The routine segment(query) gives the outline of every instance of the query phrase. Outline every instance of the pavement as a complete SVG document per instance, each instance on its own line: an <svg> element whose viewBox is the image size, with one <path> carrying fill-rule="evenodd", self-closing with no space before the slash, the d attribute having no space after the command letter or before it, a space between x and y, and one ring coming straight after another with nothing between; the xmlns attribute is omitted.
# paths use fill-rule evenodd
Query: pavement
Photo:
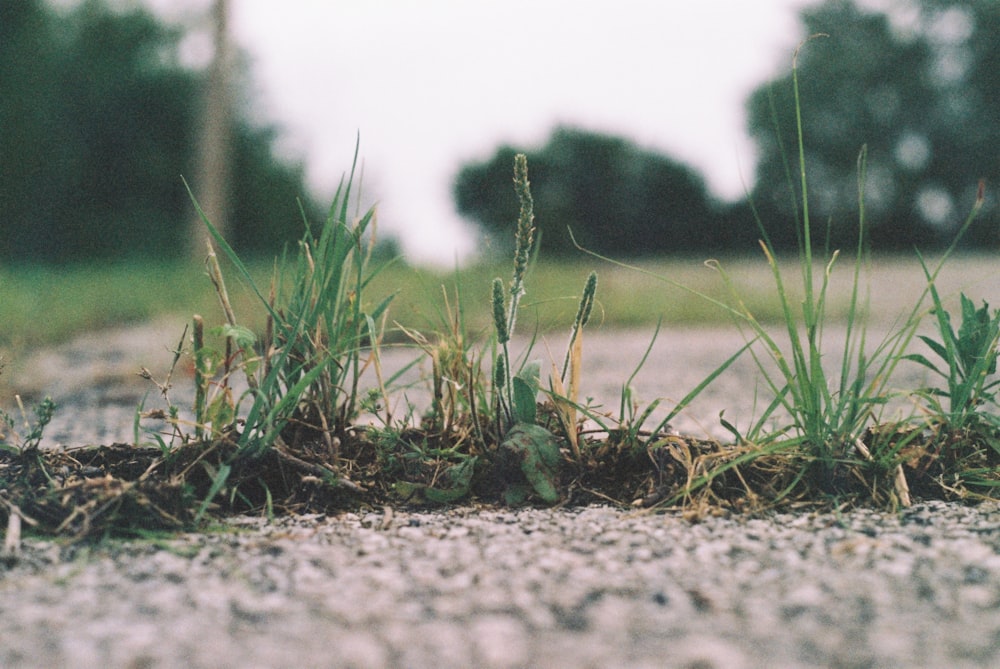
<svg viewBox="0 0 1000 669"><path fill-rule="evenodd" d="M713 518L693 524L674 514L637 514L610 508L506 510L463 508L437 513L410 513L385 509L332 516L277 519L237 518L217 532L185 535L159 542L107 542L96 549L30 540L16 564L0 571L0 667L357 667L482 667L683 667L688 669L770 667L1000 667L1000 514L995 506L976 509L930 502L894 515L860 511L843 514L786 514L760 518Z"/></svg>

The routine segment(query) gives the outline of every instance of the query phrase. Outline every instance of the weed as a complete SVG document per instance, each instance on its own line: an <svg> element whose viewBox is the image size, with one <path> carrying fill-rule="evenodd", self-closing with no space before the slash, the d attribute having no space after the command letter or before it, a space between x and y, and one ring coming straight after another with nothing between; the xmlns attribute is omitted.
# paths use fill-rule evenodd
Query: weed
<svg viewBox="0 0 1000 669"><path fill-rule="evenodd" d="M944 380L944 387L923 389L920 393L932 414L939 417L949 430L958 431L985 426L1000 428L1000 418L985 410L990 406L996 408L999 380L992 378L997 370L998 346L1000 339L1000 311L991 312L985 301L979 309L965 294L960 295L961 323L956 333L950 315L944 308L937 290L932 281L930 289L939 339L921 335L919 339L942 361L943 369L920 353L908 354L906 358L923 366Z"/></svg>
<svg viewBox="0 0 1000 669"><path fill-rule="evenodd" d="M916 394L923 402L930 431L928 442L916 448L903 441L895 445L891 455L915 468L927 472L933 467L938 474L935 478L954 490L971 489L985 490L987 495L998 486L996 476L1000 462L1000 418L997 414L997 395L1000 383L996 377L1000 331L1000 310L991 312L987 302L978 308L964 293L960 295L961 323L956 332L950 315L944 308L931 274L924 265L928 279L938 337L920 336L920 340L941 360L934 362L921 353L908 354L905 358L924 367L943 381L942 386L919 389Z"/></svg>
<svg viewBox="0 0 1000 669"><path fill-rule="evenodd" d="M349 177L340 184L327 218L316 237L307 222L294 263L284 258L276 265L267 298L255 282L246 265L198 208L211 236L268 313L263 339L238 324L215 252L209 245L208 270L227 321L218 332L225 340L225 353L221 355L201 345L201 321L195 319L196 434L227 439L233 430L235 456L221 463L211 476L213 484L198 516L225 486L234 463L259 458L274 447L298 464L302 462L288 450L317 440L331 456L333 469L322 467L318 470L334 480L340 437L356 417L360 405L358 383L362 370L377 360L381 330L378 321L383 317L391 295L368 310L363 298L367 286L379 269L367 267L374 244L374 208L353 220L348 210L355 173L353 167ZM229 380L238 370L246 381L246 390L235 397ZM250 401L245 417L239 419L241 430L234 430L243 400ZM202 432L211 425L211 433Z"/></svg>
<svg viewBox="0 0 1000 669"><path fill-rule="evenodd" d="M798 145L797 189L788 169L790 192L798 192L798 267L801 277L801 300L788 282L761 218L754 214L761 237L760 245L771 273L783 322L784 343L742 298L740 287L719 261L705 263L717 271L730 298L724 302L677 284L668 277L653 275L668 284L681 288L728 313L745 337L760 376L773 398L759 417L744 433L724 420L722 425L737 437L737 447L726 457L710 454L687 458L677 456L689 473L688 484L675 500L687 497L694 488L706 486L722 474L763 465L772 471L774 458L787 458L786 466L798 470L787 485L772 490L779 499L791 493L802 482L810 489L839 495L851 486L851 469L864 464L879 471L889 469L900 499L904 498L906 481L900 466L900 439L887 439L866 445L861 437L875 438L871 428L894 393L889 382L906 353L921 319L926 289L906 316L873 348L869 348L860 270L866 265L865 241L866 219L865 214L866 150L863 146L858 157L858 234L843 333L829 334L831 285L839 251L817 256L810 216L804 141L797 72L793 61L792 85L794 94ZM983 204L981 196L952 244L933 270L925 268L930 285ZM626 413L627 385L623 394L622 419L628 417L626 438L633 439L651 411ZM830 359L824 341L838 335L844 336L836 374L825 363Z"/></svg>
<svg viewBox="0 0 1000 669"><path fill-rule="evenodd" d="M778 334L723 263L708 260L727 296L723 299L644 268L633 268L683 291L735 321L746 343L693 388L655 426L647 427L663 400L640 407L631 388L661 330L659 322L642 359L622 387L618 416L598 414L589 398L581 404L584 332L596 302L597 274L589 273L577 302L565 353L543 380L542 364L531 357L539 328L521 353L513 356L515 330L538 245L526 156L514 160L514 185L519 201L512 279L493 278L488 303L493 337L479 350L469 335L459 278L438 311L443 326L433 339L404 324L398 327L431 362L429 407L394 411L389 398L402 371L384 379L380 354L391 295L371 305L367 297L384 265L372 266L375 211L348 215L355 170L341 182L326 221L315 231L307 222L298 247L275 263L267 291L202 213L210 237L205 264L225 319L207 332L202 317L192 318L193 419L185 420L168 395L187 331L164 381L153 380L169 409L136 412L133 445L80 450L72 455L44 452L38 447L55 406L46 398L20 439L10 416L0 414L0 470L15 483L0 490L0 511L11 509L30 523L41 517L57 532L96 533L109 526L131 533L190 525L218 508L260 511L269 518L282 509L327 509L342 491L374 503L448 504L471 497L520 504L534 499L550 504L583 498L644 505L683 504L696 516L712 505L751 510L764 504L868 501L892 506L909 504L911 491L953 498L993 495L1000 486L1000 379L1000 312L960 295L960 324L956 330L940 296L937 276L983 204L983 187L951 246L933 267L918 255L927 285L919 297L873 348L868 344L868 296L863 295L862 270L867 266L865 206L866 148L858 156L858 233L843 317L832 308L839 251L818 250L811 222L797 72L792 66L798 148L797 182L787 170L798 222L798 280L790 280L758 214L755 220L782 327ZM771 396L758 417L742 429L720 417L734 444L674 434L669 422L747 351ZM925 414L884 421L887 404L898 395L889 382L903 359L922 366L944 382L916 392ZM245 283L265 316L263 324L238 319L216 248ZM142 417L165 419L173 431L153 434L156 444L139 444ZM934 315L937 336L915 335L926 312ZM363 390L358 381L367 369L375 375L375 387ZM582 427L589 419L601 429L601 438L592 439ZM362 410L376 415L378 426L357 424ZM915 337L935 357L909 351ZM836 317L844 323L842 332L829 327Z"/></svg>
<svg viewBox="0 0 1000 669"><path fill-rule="evenodd" d="M510 341L514 331L520 302L525 292L524 282L535 239L534 215L526 155L517 154L514 164L514 183L520 205L520 210L517 225L513 274L507 289L499 277L493 280L491 302L497 344L502 348L494 363L494 382L499 430L502 435L516 422L533 423L535 419L539 369L536 364L522 365L516 370L510 355Z"/></svg>
<svg viewBox="0 0 1000 669"><path fill-rule="evenodd" d="M787 350L739 300L739 292L720 264L715 265L735 300L738 325L746 325L764 348L764 356L752 351L760 373L775 398L749 436L749 440L761 440L761 427L780 408L791 421L766 439L787 435L787 444L805 455L805 466L812 475L807 479L820 490L832 493L841 492L846 474L841 466L849 462L859 440L892 395L890 380L909 345L920 322L923 295L904 319L870 351L867 347L867 328L861 296L861 270L865 263L865 218L866 148L862 147L858 157L858 238L851 278L850 298L845 322L844 343L836 360L841 361L836 376L824 365L828 294L839 251L828 252L822 259L821 282L816 286L813 233L810 218L805 155L797 72L794 66L792 80L797 125L799 193L801 203L798 258L804 296L799 307L795 307L763 222L755 217L763 241L759 242L769 265L784 316ZM959 236L972 221L978 206L960 231ZM950 248L939 263L935 275L951 252ZM861 449L862 458L869 459Z"/></svg>
<svg viewBox="0 0 1000 669"><path fill-rule="evenodd" d="M818 484L823 488L830 488L834 463L846 455L846 449L859 435L876 410L887 401L888 383L900 353L906 345L915 325L915 319L908 320L903 329L885 339L872 351L866 351L867 329L861 313L860 278L864 263L866 150L863 146L858 158L858 185L859 199L858 238L851 281L851 289L838 376L832 376L823 363L825 355L823 343L827 322L827 296L839 252L828 253L822 260L822 282L816 287L813 238L810 214L797 71L793 65L793 85L798 139L799 191L801 204L798 259L804 297L798 310L793 302L763 222L756 216L756 222L762 237L760 244L769 265L781 305L788 342L786 350L753 313L741 304L738 292L721 265L715 265L735 300L739 324L745 324L765 349L764 359L754 350L753 356L765 382L776 398L748 437L751 441L760 439L759 427L780 407L792 420L785 430L820 464Z"/></svg>
<svg viewBox="0 0 1000 669"><path fill-rule="evenodd" d="M24 431L23 435L19 434L15 426L16 420L5 411L0 410L0 430L0 448L19 455L38 452L46 427L51 421L57 408L56 404L48 395L34 408L35 420L31 421L20 396L15 396L22 418Z"/></svg>
<svg viewBox="0 0 1000 669"><path fill-rule="evenodd" d="M572 328L561 373L557 373L554 363L550 381L550 395L563 430L570 444L575 459L579 462L582 458L579 443L577 411L582 372L582 330L589 320L593 306L597 287L597 273L591 272L586 280Z"/></svg>
<svg viewBox="0 0 1000 669"><path fill-rule="evenodd" d="M56 410L56 404L51 397L46 396L34 409L35 417L34 423L29 418L20 395L15 395L14 398L21 413L21 418L24 425L23 434L19 434L13 416L0 409L0 450L20 456L29 454L36 457L47 425L51 422ZM3 371L3 359L0 357L0 371Z"/></svg>
<svg viewBox="0 0 1000 669"><path fill-rule="evenodd" d="M494 357L493 383L495 402L495 421L500 440L499 459L502 476L510 481L505 496L510 504L522 503L532 491L549 504L556 502L560 496L557 486L562 458L557 438L548 428L540 424L537 399L541 388L541 363L527 360L532 343L518 364L511 359L510 344L518 314L519 303L525 292L524 283L535 240L534 216L526 156L518 153L514 162L514 185L520 204L515 243L513 277L506 289L500 277L493 280L491 300L496 343L501 349ZM580 379L582 352L582 329L589 319L597 287L597 274L591 273L586 281L579 303L561 373L554 367L550 379L550 395L554 401L556 415L577 462L581 459L575 408Z"/></svg>
<svg viewBox="0 0 1000 669"><path fill-rule="evenodd" d="M473 338L468 333L459 277L453 279L453 297L449 298L447 289L442 288L443 310L437 310L442 325L433 340L416 330L396 324L431 361L431 404L421 423L428 432L460 442L467 438L475 438L481 446L485 443L478 408L489 406L487 385L483 376L481 357L476 355L473 346Z"/></svg>

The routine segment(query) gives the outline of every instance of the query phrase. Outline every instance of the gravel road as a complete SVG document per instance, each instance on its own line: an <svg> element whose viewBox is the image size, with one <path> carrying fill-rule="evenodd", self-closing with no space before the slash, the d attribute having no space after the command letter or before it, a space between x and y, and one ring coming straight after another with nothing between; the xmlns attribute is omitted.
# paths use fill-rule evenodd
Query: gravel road
<svg viewBox="0 0 1000 669"><path fill-rule="evenodd" d="M236 518L218 533L179 536L161 543L107 542L95 548L28 539L17 558L0 565L0 667L618 667L1000 667L1000 508L994 505L971 508L931 501L894 514L870 512L710 518L692 525L675 514L642 514L609 508L508 510L461 508L438 514L375 508L336 516L282 519L270 524L254 518ZM84 338L31 360L35 394L49 392L63 407L48 434L50 445L131 440L134 407L147 389L133 374L141 364L160 374L169 364L168 350L180 333L157 326ZM644 402L661 395L678 399L742 342L730 331L665 332L634 384ZM650 333L589 334L585 353L594 387L584 390L616 411L619 388L640 359ZM740 364L702 397L677 428L713 432L719 410L738 422L753 417L753 368Z"/></svg>

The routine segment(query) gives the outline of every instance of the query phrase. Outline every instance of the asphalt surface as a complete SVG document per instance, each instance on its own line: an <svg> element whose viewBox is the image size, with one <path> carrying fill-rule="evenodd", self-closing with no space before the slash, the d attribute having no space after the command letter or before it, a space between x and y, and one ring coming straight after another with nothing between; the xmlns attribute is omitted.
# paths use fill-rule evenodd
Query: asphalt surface
<svg viewBox="0 0 1000 669"><path fill-rule="evenodd" d="M715 518L694 525L674 515L638 515L602 507L573 510L487 510L466 508L434 514L379 511L279 520L235 519L233 531L183 536L161 543L111 543L93 550L29 541L17 563L0 573L0 666L11 667L716 667L992 667L1000 665L1000 520L996 507L978 510L933 503L918 505L897 516L865 512L834 515L780 515L761 519Z"/></svg>

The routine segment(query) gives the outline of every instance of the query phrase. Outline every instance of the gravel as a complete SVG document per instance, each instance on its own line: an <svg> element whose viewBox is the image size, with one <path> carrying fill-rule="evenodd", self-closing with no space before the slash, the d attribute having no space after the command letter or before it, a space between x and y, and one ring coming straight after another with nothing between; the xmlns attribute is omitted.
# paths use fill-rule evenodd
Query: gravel
<svg viewBox="0 0 1000 669"><path fill-rule="evenodd" d="M148 543L110 544L91 550L30 541L19 563L0 577L0 665L7 667L696 667L985 667L1000 664L1000 518L996 507L973 509L939 503L918 504L897 516L861 511L842 515L777 515L765 518L717 518L693 525L675 515L638 515L603 507L574 510L481 510L465 508L439 513L370 512L265 522L245 517L232 521L232 531L182 536L155 546Z"/></svg>
<svg viewBox="0 0 1000 669"><path fill-rule="evenodd" d="M503 510L466 507L433 514L378 508L339 515L277 519L235 518L216 531L147 542L108 542L92 547L31 539L0 570L0 667L472 667L981 667L1000 666L1000 507L927 502L893 514L862 510L841 514L785 514L756 517L714 517L692 524L674 513L654 514L608 508ZM37 392L51 392L63 406L49 444L131 439L131 416L146 387L135 384L133 362L155 348L158 362L169 343L131 333L79 341L36 359L41 371L47 355L55 376L36 373ZM647 402L657 392L682 394L740 345L731 333L675 332L661 340L635 385ZM586 340L589 364L606 365L598 378L610 407L649 337L618 333ZM736 380L718 384L683 425L706 427L723 407L745 418L753 411L750 369L736 368Z"/></svg>

